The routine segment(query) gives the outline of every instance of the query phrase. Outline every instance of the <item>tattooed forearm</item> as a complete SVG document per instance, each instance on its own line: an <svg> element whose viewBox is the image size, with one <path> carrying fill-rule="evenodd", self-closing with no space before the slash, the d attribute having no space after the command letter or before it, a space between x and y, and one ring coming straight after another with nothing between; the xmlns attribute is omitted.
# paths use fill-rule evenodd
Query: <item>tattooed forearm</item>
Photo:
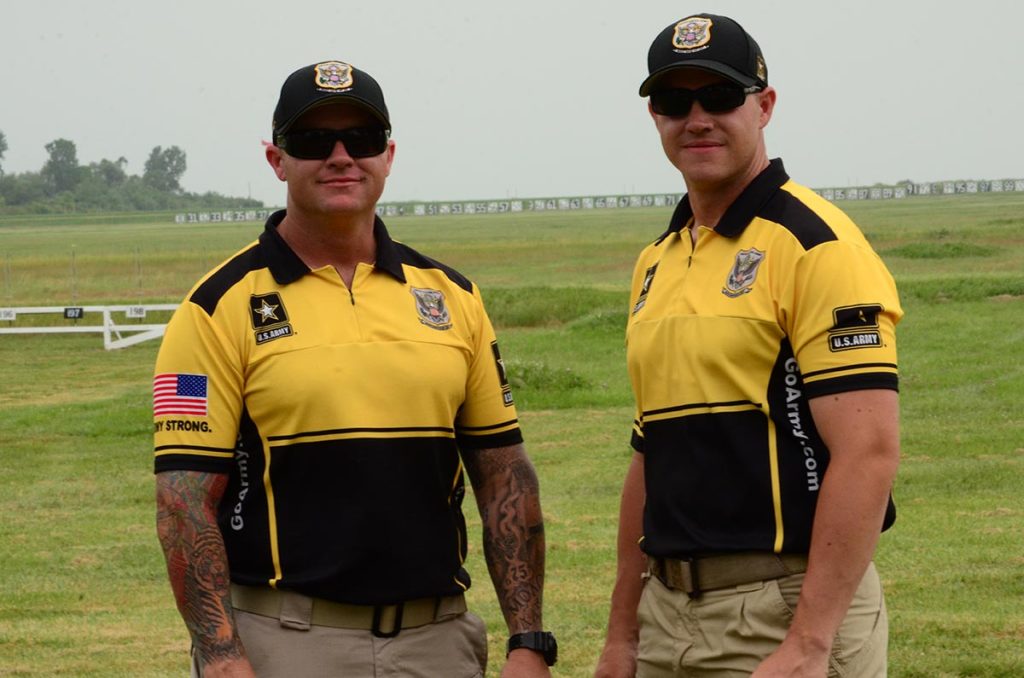
<svg viewBox="0 0 1024 678"><path fill-rule="evenodd" d="M216 506L226 487L227 475L195 472L174 471L157 474L157 532L166 558L169 577L178 608L186 624L203 665L242 657L244 653L235 629L230 598L230 580L226 552L216 520Z"/></svg>
<svg viewBox="0 0 1024 678"><path fill-rule="evenodd" d="M542 629L542 598L545 552L545 540L537 477L522 445L469 452L465 456L465 465L472 484L482 519L484 553L505 619L511 633Z"/></svg>

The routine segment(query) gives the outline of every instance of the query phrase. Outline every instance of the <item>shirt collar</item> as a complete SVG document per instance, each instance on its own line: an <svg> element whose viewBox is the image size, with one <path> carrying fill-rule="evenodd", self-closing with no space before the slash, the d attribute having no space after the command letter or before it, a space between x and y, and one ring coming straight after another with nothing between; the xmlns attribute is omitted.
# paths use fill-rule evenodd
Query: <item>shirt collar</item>
<svg viewBox="0 0 1024 678"><path fill-rule="evenodd" d="M773 197L777 190L789 180L781 159L777 158L770 161L769 166L754 178L726 211L715 228L716 232L727 237L738 237L746 227L759 213L764 205ZM688 225L693 216L687 193L677 205L671 219L668 233L679 232Z"/></svg>
<svg viewBox="0 0 1024 678"><path fill-rule="evenodd" d="M276 231L286 215L286 210L279 210L268 217L264 231L259 237L260 246L264 250L268 267L277 283L283 285L290 284L310 272L309 268ZM391 238L382 220L375 214L374 229L374 237L376 245L376 254L375 267L388 273L403 284L406 280L396 244Z"/></svg>

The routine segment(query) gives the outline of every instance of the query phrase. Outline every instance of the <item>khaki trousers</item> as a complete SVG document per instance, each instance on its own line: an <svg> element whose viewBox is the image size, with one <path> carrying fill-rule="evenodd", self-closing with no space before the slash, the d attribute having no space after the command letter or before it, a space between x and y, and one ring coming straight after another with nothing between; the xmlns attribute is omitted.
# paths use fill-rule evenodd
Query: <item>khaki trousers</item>
<svg viewBox="0 0 1024 678"><path fill-rule="evenodd" d="M369 631L316 626L304 631L282 626L279 619L237 610L235 616L239 634L258 678L325 678L329 677L406 678L483 678L487 662L486 629L481 619L468 612L419 627L404 629L394 638L377 638ZM192 678L202 676L193 657Z"/></svg>
<svg viewBox="0 0 1024 678"><path fill-rule="evenodd" d="M792 620L804 575L800 574L703 593L693 600L684 592L670 590L654 577L647 579L638 609L640 627L637 678L678 678L701 677L730 678L750 675L765 658L781 643ZM882 678L886 677L888 629L887 618L879 577L871 563L857 590L848 612L834 640L828 676L845 678Z"/></svg>

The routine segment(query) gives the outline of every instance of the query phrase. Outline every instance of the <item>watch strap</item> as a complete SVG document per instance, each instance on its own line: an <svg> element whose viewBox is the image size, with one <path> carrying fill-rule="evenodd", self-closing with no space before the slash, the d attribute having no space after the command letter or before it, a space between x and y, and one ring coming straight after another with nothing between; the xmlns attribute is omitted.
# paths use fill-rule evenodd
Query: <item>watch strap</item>
<svg viewBox="0 0 1024 678"><path fill-rule="evenodd" d="M528 649L540 653L548 666L553 666L557 659L557 644L553 634L545 631L536 631L513 634L508 641L506 656L516 649Z"/></svg>

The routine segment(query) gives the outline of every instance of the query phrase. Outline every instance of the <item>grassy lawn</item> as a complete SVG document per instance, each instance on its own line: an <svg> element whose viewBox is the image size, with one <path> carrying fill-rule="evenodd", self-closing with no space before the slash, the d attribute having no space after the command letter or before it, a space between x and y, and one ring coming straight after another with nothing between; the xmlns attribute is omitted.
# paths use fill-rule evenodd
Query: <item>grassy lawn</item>
<svg viewBox="0 0 1024 678"><path fill-rule="evenodd" d="M903 459L896 486L897 524L882 537L877 558L891 617L890 675L900 677L1020 677L1024 668L1024 417L1024 194L989 194L841 204L861 225L896 276L907 313L899 331ZM154 529L149 386L156 342L107 353L98 335L0 336L0 573L0 676L179 676L187 671L187 633L174 607ZM638 209L589 212L393 218L388 225L394 236L457 268L480 285L499 334L531 455L540 475L549 546L545 622L559 637L562 658L555 675L589 676L601 647L614 568L617 509L633 411L624 362L623 338L629 277L639 248L665 230L668 209ZM200 274L257 236L261 224L179 224L118 218L0 219L0 306L178 301ZM467 497L467 516L474 534L470 552L471 605L489 623L493 674L502 656L505 633L479 548L479 522Z"/></svg>

